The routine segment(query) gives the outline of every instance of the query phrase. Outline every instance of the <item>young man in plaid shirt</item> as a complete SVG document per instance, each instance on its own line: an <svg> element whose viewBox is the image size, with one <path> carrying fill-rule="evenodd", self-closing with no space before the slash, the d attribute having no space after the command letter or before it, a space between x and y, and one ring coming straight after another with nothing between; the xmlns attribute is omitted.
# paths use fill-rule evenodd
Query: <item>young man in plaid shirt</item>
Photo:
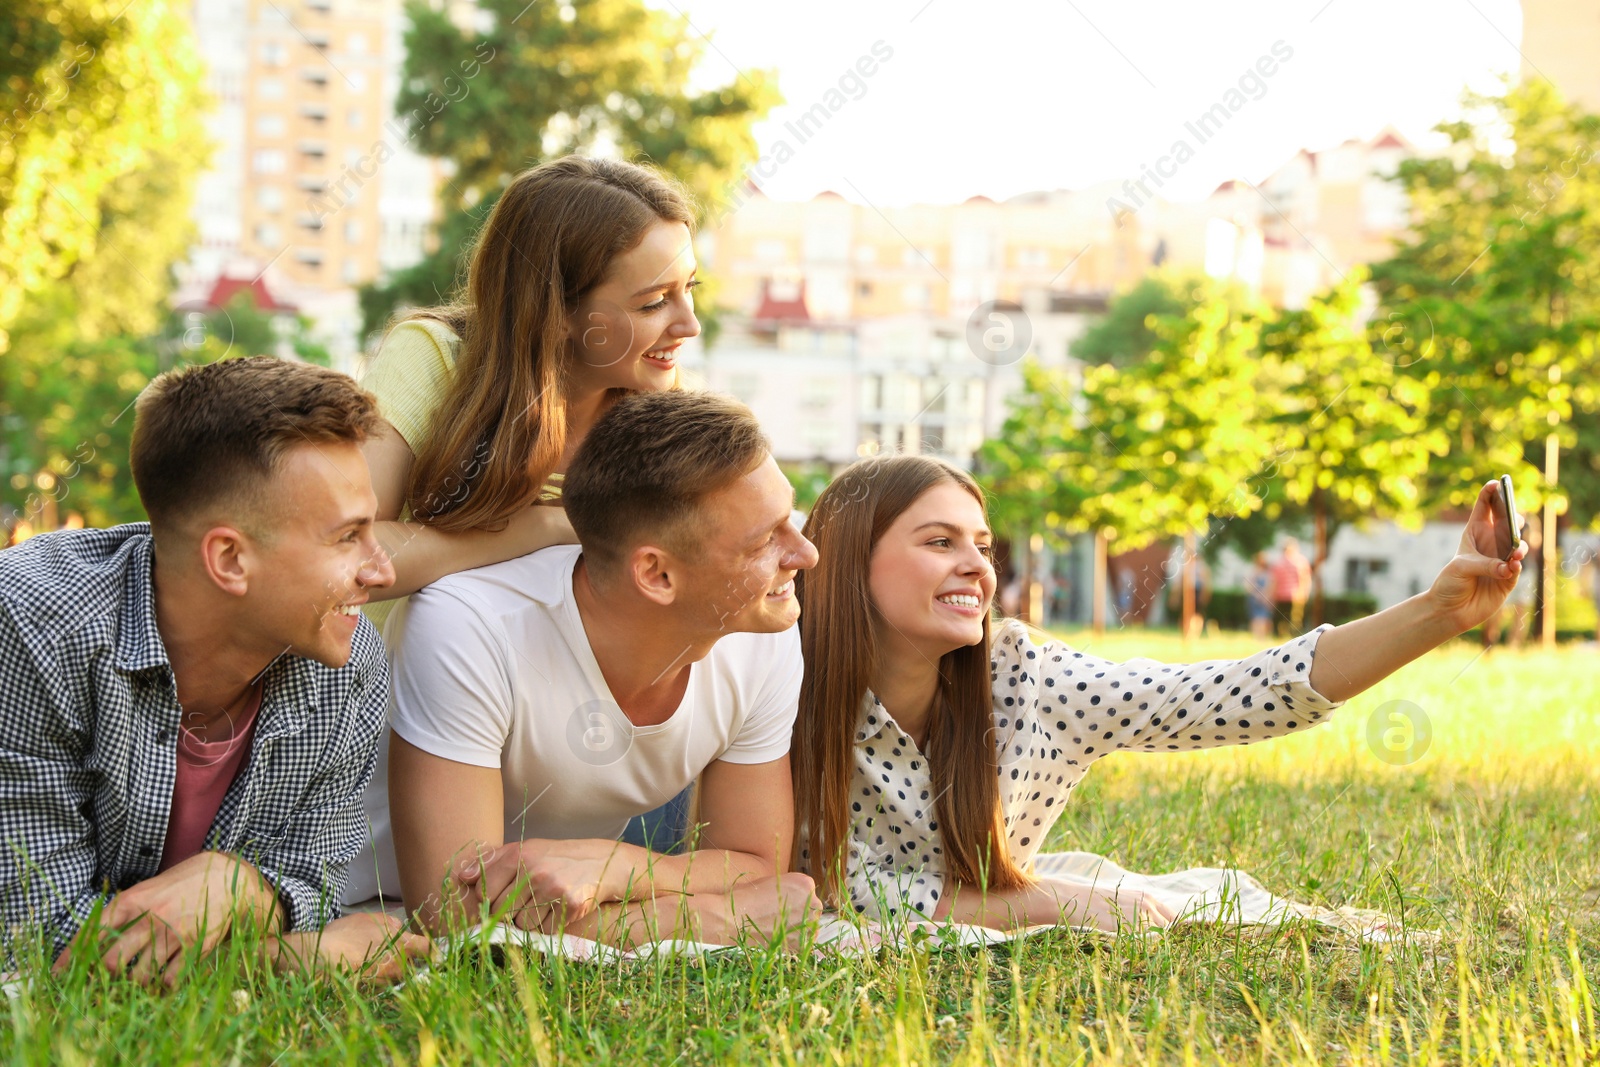
<svg viewBox="0 0 1600 1067"><path fill-rule="evenodd" d="M44 534L0 554L0 918L8 967L23 939L43 935L59 969L80 954L145 983L174 981L186 963L247 923L263 931L265 948L277 966L370 965L389 974L430 946L385 917L338 913L347 868L365 837L361 801L384 724L387 678L381 643L357 607L394 575L373 534L375 501L360 444L378 423L373 400L344 376L319 368L256 356L173 372L155 380L138 400L130 466L150 523Z"/></svg>

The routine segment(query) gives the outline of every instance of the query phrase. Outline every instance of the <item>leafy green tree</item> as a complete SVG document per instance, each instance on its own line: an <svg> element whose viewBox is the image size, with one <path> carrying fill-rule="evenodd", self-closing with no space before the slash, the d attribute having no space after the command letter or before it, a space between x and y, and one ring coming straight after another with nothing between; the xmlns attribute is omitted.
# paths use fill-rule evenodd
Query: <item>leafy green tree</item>
<svg viewBox="0 0 1600 1067"><path fill-rule="evenodd" d="M682 181L696 195L703 213L720 202L758 152L751 127L779 101L772 75L761 71L742 72L729 85L698 92L688 84L706 45L684 16L647 6L642 0L571 0L567 3L526 5L525 0L481 0L477 7L490 26L482 32L457 26L446 11L419 2L408 6L407 60L396 112L414 122L418 150L451 160L457 172L444 191L438 249L420 264L361 294L366 331L379 329L398 305L438 302L460 282L462 257L494 197L515 174L543 160L579 151L605 150L649 162Z"/></svg>
<svg viewBox="0 0 1600 1067"><path fill-rule="evenodd" d="M1014 399L1000 438L981 447L978 464L992 486L996 527L1018 538L1039 531L1059 543L1061 532L1088 532L1115 539L1118 549L1135 549L1163 537L1186 536L1205 530L1212 515L1249 512L1261 502L1239 495L1236 488L1264 466L1272 447L1258 428L1266 413L1255 380L1262 314L1225 285L1194 279L1178 292L1183 314L1148 317L1154 340L1149 351L1120 367L1109 364L1087 368L1079 385L1065 372L1025 366L1023 394Z"/></svg>
<svg viewBox="0 0 1600 1067"><path fill-rule="evenodd" d="M1600 371L1593 340L1600 323L1600 287L1591 250L1600 246L1600 179L1594 174L1600 118L1569 106L1543 81L1532 81L1497 98L1468 97L1475 120L1441 124L1453 150L1402 164L1396 178L1411 199L1413 226L1392 257L1371 269L1382 304L1377 320L1399 365L1434 394L1430 424L1448 434L1450 448L1431 465L1423 498L1427 505L1467 506L1485 479L1510 471L1530 509L1553 491L1542 480L1544 437L1554 431L1563 449L1577 445L1577 426L1600 415L1593 407L1575 412L1573 402L1593 395L1580 389ZM1566 468L1582 500L1598 497L1593 466L1581 464Z"/></svg>
<svg viewBox="0 0 1600 1067"><path fill-rule="evenodd" d="M1184 280L1168 272L1152 272L1142 277L1134 286L1110 300L1106 313L1086 330L1071 346L1071 356L1087 363L1123 366L1146 355L1154 348L1157 340L1152 318L1184 314L1187 304L1182 294L1187 285Z"/></svg>
<svg viewBox="0 0 1600 1067"><path fill-rule="evenodd" d="M207 145L198 137L204 100L188 21L165 0L114 7L82 0L45 3L21 0L0 23L0 85L6 109L0 134L0 393L0 509L61 517L74 510L101 525L141 516L126 469L129 404L162 363L161 348L151 336L163 327L172 281L170 266L186 252L193 234L189 211L195 179L207 160Z"/></svg>
<svg viewBox="0 0 1600 1067"><path fill-rule="evenodd" d="M1369 331L1358 319L1359 290L1365 272L1357 269L1331 290L1312 299L1305 308L1274 313L1264 325L1256 381L1266 413L1260 429L1274 449L1261 469L1237 490L1254 498L1231 511L1257 511L1268 523L1281 518L1285 510L1310 516L1317 604L1312 618L1321 621L1322 572L1330 541L1345 523L1390 518L1408 525L1420 525L1422 494L1431 458L1448 450L1445 431L1428 425L1431 397L1426 385L1397 368L1386 352L1374 350Z"/></svg>
<svg viewBox="0 0 1600 1067"><path fill-rule="evenodd" d="M105 337L119 331L142 333L156 329L171 283L169 267L188 247L191 231L188 211L194 179L207 160L206 145L195 135L202 127L201 69L187 21L168 0L109 6L90 0L16 0L0 23L0 286L0 353L9 348L11 328L29 301L63 280L77 292L78 337Z"/></svg>

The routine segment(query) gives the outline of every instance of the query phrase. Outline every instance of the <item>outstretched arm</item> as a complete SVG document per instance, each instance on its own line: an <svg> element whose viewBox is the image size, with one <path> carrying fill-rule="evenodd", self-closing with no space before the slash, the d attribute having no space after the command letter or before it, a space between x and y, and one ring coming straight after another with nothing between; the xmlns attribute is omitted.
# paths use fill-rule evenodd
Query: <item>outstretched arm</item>
<svg viewBox="0 0 1600 1067"><path fill-rule="evenodd" d="M1516 584L1528 546L1522 544L1507 563L1496 556L1497 525L1506 521L1496 502L1497 484L1491 481L1482 487L1454 558L1448 563L1427 591L1373 615L1323 632L1309 678L1313 688L1331 700L1343 701L1365 690L1403 666L1451 638L1484 622L1504 601Z"/></svg>
<svg viewBox="0 0 1600 1067"><path fill-rule="evenodd" d="M417 521L400 521L407 495L414 456L409 444L388 423L362 446L379 503L374 533L395 568L395 583L372 593L375 600L403 597L452 573L502 562L553 545L575 543L576 537L562 507L530 506L519 509L501 530L444 531ZM446 496L464 495L470 488L464 472L461 480Z"/></svg>

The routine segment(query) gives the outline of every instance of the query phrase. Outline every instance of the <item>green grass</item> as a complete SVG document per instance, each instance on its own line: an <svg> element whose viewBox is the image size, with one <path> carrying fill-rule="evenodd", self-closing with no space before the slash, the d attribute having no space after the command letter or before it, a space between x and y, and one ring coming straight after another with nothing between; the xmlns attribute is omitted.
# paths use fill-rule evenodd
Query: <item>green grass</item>
<svg viewBox="0 0 1600 1067"><path fill-rule="evenodd" d="M0 1054L15 1062L556 1064L603 1060L664 1066L707 1062L973 1064L1157 1062L1575 1064L1600 1060L1593 987L1600 975L1600 737L1599 654L1591 648L1483 656L1464 643L1431 654L1343 708L1329 725L1275 743L1176 756L1112 755L1095 766L1054 834L1053 847L1095 850L1141 872L1233 863L1281 894L1317 903L1403 910L1411 928L1440 931L1438 940L1376 946L1298 922L1269 930L1183 928L1153 942L1092 943L1067 931L988 950L927 953L908 948L862 959L794 958L766 950L603 966L464 953L400 990L360 990L347 981L314 984L263 975L239 947L200 967L175 994L159 995L97 977L43 978L14 1001ZM1367 716L1388 700L1411 700L1429 715L1435 733L1427 754L1407 767L1377 760L1364 740ZM1113 659L1143 654L1173 661L1245 654L1257 647L1246 637L1207 638L1185 649L1175 636L1124 632L1076 643Z"/></svg>

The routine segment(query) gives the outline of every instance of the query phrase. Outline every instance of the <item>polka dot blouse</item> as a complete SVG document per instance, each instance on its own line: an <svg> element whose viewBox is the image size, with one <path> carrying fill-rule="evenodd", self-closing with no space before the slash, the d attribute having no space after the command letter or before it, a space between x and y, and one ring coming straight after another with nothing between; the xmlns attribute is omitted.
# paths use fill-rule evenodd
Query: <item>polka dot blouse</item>
<svg viewBox="0 0 1600 1067"><path fill-rule="evenodd" d="M992 641L993 703L1001 800L1011 856L1026 870L1073 791L1094 760L1114 751L1169 752L1251 743L1315 726L1343 702L1328 701L1308 682L1315 646L1326 625L1287 643L1239 660L1168 666L1146 658L1117 663L1086 655L1056 641L1036 643L1025 627L1012 621L999 628ZM869 690L863 701L856 734L847 887L855 910L879 919L910 910L932 917L946 887L940 835L927 760Z"/></svg>

